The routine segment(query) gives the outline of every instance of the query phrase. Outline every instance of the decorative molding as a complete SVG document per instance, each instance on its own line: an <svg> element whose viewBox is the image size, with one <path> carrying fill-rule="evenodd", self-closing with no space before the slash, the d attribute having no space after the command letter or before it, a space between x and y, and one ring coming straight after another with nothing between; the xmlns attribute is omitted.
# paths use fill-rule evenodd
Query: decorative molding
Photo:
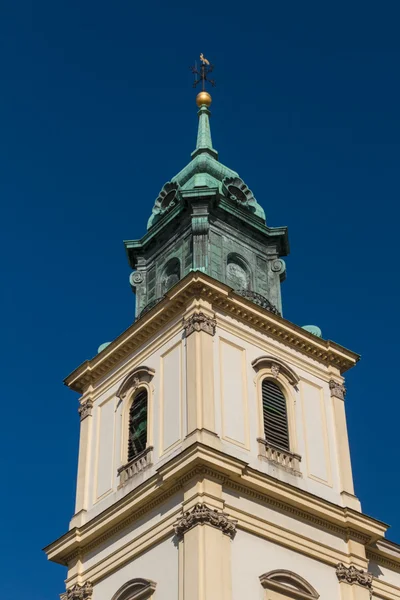
<svg viewBox="0 0 400 600"><path fill-rule="evenodd" d="M372 574L361 569L359 569L352 565L350 567L346 567L343 563L339 563L336 568L336 574L339 582L343 582L351 584L355 584L372 589L372 584L373 578Z"/></svg>
<svg viewBox="0 0 400 600"><path fill-rule="evenodd" d="M225 177L222 182L222 188L224 195L239 206L246 208L252 212L255 212L257 203L252 192L240 177L234 176L236 177Z"/></svg>
<svg viewBox="0 0 400 600"><path fill-rule="evenodd" d="M260 576L260 582L263 588L279 592L286 597L289 596L289 597L303 600L318 600L319 596L318 592L303 578L292 571L284 570L275 570Z"/></svg>
<svg viewBox="0 0 400 600"><path fill-rule="evenodd" d="M276 315L280 315L279 311L266 297L252 290L242 289L235 289L234 291L241 296L246 299L250 301L264 309Z"/></svg>
<svg viewBox="0 0 400 600"><path fill-rule="evenodd" d="M82 403L78 409L78 412L80 416L80 420L82 421L87 417L92 415L93 402L91 399L87 399L84 403Z"/></svg>
<svg viewBox="0 0 400 600"><path fill-rule="evenodd" d="M341 384L332 379L329 382L329 387L331 391L331 395L332 397L336 397L342 400L344 400L345 399L346 391L344 384Z"/></svg>
<svg viewBox="0 0 400 600"><path fill-rule="evenodd" d="M143 347L146 341L154 337L155 333L173 319L179 318L185 308L193 301L193 297L204 298L213 305L249 327L270 337L323 365L333 365L343 373L354 366L359 361L359 355L340 346L331 341L324 340L283 319L279 316L259 308L253 303L245 305L240 296L223 284L198 271L192 271L175 286L173 292L168 291L154 311L150 310L113 341L103 352L92 359L84 362L65 379L65 384L75 391L82 393L90 384L94 385L122 363L124 359Z"/></svg>
<svg viewBox="0 0 400 600"><path fill-rule="evenodd" d="M76 584L67 590L64 596L65 600L91 600L93 591L93 587L90 581L88 581L82 584Z"/></svg>
<svg viewBox="0 0 400 600"><path fill-rule="evenodd" d="M145 366L139 366L132 370L125 378L121 384L117 392L116 396L121 399L124 399L128 394L134 392L143 381L149 383L155 374L155 370L149 367Z"/></svg>
<svg viewBox="0 0 400 600"><path fill-rule="evenodd" d="M129 279L130 285L134 288L138 285L140 285L144 280L144 276L142 272L139 271L135 271L130 274Z"/></svg>
<svg viewBox="0 0 400 600"><path fill-rule="evenodd" d="M271 270L276 273L283 273L285 269L285 263L282 259L278 258L271 261Z"/></svg>
<svg viewBox="0 0 400 600"><path fill-rule="evenodd" d="M179 185L175 182L167 182L163 187L160 192L157 198L153 207L152 212L153 217L161 216L170 211L178 202L180 198L179 191Z"/></svg>
<svg viewBox="0 0 400 600"><path fill-rule="evenodd" d="M153 447L149 446L139 454L126 464L120 467L117 472L120 479L120 487L124 485L131 478L138 473L143 471L149 467L152 463L152 455Z"/></svg>
<svg viewBox="0 0 400 600"><path fill-rule="evenodd" d="M266 440L261 438L257 438L260 450L260 457L281 467L292 474L301 477L302 475L299 469L299 464L301 461L301 456L286 450L282 449L271 444Z"/></svg>
<svg viewBox="0 0 400 600"><path fill-rule="evenodd" d="M219 512L218 510L209 508L205 503L198 503L191 510L184 512L183 516L174 524L174 527L176 535L181 536L197 525L202 525L206 524L221 530L223 534L228 535L232 540L236 533L236 521L229 518L223 512Z"/></svg>
<svg viewBox="0 0 400 600"><path fill-rule="evenodd" d="M156 583L152 581L146 579L136 578L124 584L116 593L112 598L112 600L150 600L153 596L156 589Z"/></svg>
<svg viewBox="0 0 400 600"><path fill-rule="evenodd" d="M212 318L201 312L190 315L189 319L184 319L183 326L187 338L191 333L203 331L213 336L215 335L216 324L216 320Z"/></svg>
<svg viewBox="0 0 400 600"><path fill-rule="evenodd" d="M299 383L300 379L293 369L292 369L280 359L275 357L265 355L253 360L251 364L254 370L258 372L260 370L265 368L271 370L271 373L276 379L280 374L286 378L291 385L295 387Z"/></svg>

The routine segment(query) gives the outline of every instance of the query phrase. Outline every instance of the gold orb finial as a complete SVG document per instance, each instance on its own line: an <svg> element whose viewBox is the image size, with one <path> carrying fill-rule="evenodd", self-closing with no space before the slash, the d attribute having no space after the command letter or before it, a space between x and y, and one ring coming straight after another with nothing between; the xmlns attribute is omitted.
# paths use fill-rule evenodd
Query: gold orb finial
<svg viewBox="0 0 400 600"><path fill-rule="evenodd" d="M198 107L200 107L205 104L208 108L211 104L212 100L211 95L207 92L203 90L197 95L196 99L196 103Z"/></svg>

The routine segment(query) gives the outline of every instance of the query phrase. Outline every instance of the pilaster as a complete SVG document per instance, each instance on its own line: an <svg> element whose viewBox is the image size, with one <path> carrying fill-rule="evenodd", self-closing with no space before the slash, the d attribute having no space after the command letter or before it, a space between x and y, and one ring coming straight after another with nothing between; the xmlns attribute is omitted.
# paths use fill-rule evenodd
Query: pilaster
<svg viewBox="0 0 400 600"><path fill-rule="evenodd" d="M80 427L79 450L76 496L75 514L70 523L70 527L82 525L84 521L84 515L87 508L88 473L89 467L91 442L92 428L92 418L93 402L90 395L92 390L89 390L87 394L83 395L81 399L78 411L80 418Z"/></svg>
<svg viewBox="0 0 400 600"><path fill-rule="evenodd" d="M344 383L333 378L329 382L329 386L331 395L333 410L337 444L337 453L338 457L341 486L341 493L343 505L358 511L361 510L360 502L354 493L354 487L351 462L350 451L347 427L344 402L346 393Z"/></svg>
<svg viewBox="0 0 400 600"><path fill-rule="evenodd" d="M213 312L209 303L202 301L197 301L184 316L183 326L185 331L186 340L187 386L187 431L188 435L196 430L205 429L211 432L215 432L214 380L214 339L216 324Z"/></svg>
<svg viewBox="0 0 400 600"><path fill-rule="evenodd" d="M181 591L182 595L181 600L232 600L231 565L231 545L236 533L236 522L225 514L221 508L215 508L222 506L222 487L217 482L206 480L193 482L187 488L184 495L185 499L182 517L175 524L175 531L180 540ZM193 503L195 499L203 501ZM191 507L186 510L186 505Z"/></svg>

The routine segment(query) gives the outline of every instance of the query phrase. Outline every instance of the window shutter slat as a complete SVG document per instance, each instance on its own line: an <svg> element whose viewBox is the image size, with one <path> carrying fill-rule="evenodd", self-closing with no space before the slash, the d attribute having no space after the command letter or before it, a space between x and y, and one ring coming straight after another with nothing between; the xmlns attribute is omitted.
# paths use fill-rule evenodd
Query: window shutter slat
<svg viewBox="0 0 400 600"><path fill-rule="evenodd" d="M147 441L147 413L148 409L147 402L147 391L142 389L134 398L129 413L129 428L128 451L128 461L133 459L144 450L146 449Z"/></svg>
<svg viewBox="0 0 400 600"><path fill-rule="evenodd" d="M264 379L262 383L262 401L265 439L272 444L286 450L290 450L289 443L289 437L287 415L287 407L285 397L280 387L275 383L268 379Z"/></svg>

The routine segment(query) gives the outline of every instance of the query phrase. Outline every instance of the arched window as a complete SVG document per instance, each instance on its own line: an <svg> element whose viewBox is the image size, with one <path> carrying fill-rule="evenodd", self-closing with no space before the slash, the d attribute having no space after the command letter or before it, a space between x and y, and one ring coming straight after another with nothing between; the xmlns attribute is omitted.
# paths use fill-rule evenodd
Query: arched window
<svg viewBox="0 0 400 600"><path fill-rule="evenodd" d="M161 280L161 294L163 295L180 280L181 275L180 262L178 258L174 258L169 260L164 268L163 273Z"/></svg>
<svg viewBox="0 0 400 600"><path fill-rule="evenodd" d="M265 377L262 382L261 388L262 394L262 403L264 430L265 440L271 444L285 450L290 450L286 399L280 386L270 379Z"/></svg>
<svg viewBox="0 0 400 600"><path fill-rule="evenodd" d="M137 578L139 579L134 579L124 584L117 592L112 598L112 600L151 600L155 591L156 587L156 583L152 581L145 579L141 579Z"/></svg>
<svg viewBox="0 0 400 600"><path fill-rule="evenodd" d="M293 572L286 570L275 570L260 576L260 583L264 589L274 593L273 597L279 600L286 600L288 597L296 600L318 600L319 596L318 592L304 578ZM266 594L265 598L269 598L271 596Z"/></svg>
<svg viewBox="0 0 400 600"><path fill-rule="evenodd" d="M148 397L147 390L143 388L140 388L133 398L129 413L129 424L128 447L128 461L132 460L147 448L147 431L148 409Z"/></svg>
<svg viewBox="0 0 400 600"><path fill-rule="evenodd" d="M243 260L239 257L234 254L228 255L227 264L227 284L231 287L236 290L250 290L250 275L247 266Z"/></svg>

